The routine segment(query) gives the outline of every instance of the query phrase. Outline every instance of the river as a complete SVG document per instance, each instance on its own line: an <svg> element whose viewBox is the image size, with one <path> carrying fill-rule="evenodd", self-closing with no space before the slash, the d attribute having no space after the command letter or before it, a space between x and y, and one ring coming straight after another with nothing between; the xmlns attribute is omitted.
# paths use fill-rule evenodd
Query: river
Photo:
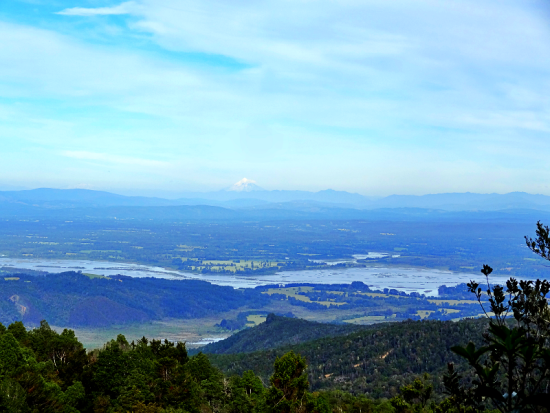
<svg viewBox="0 0 550 413"><path fill-rule="evenodd" d="M484 281L482 274L466 273L460 273L431 269L384 267L385 266L362 268L336 268L296 271L283 271L269 275L232 275L198 274L145 265L83 260L16 259L8 258L0 258L0 267L8 267L26 269L55 273L67 271L78 271L107 276L119 274L134 277L151 277L169 279L194 279L206 281L214 284L239 288L252 288L265 285L274 284L284 285L291 283L338 284L348 284L354 281L359 281L363 282L373 289L381 290L385 288L391 288L408 293L415 292L432 296L438 296L437 288L441 285L453 286L474 279L478 281ZM490 280L494 283L503 283L507 277L492 276Z"/></svg>

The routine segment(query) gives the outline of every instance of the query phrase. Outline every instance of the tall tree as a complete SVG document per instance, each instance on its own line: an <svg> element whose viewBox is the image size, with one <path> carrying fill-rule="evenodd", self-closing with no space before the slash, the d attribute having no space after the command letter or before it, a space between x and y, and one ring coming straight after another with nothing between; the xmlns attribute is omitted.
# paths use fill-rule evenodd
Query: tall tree
<svg viewBox="0 0 550 413"><path fill-rule="evenodd" d="M307 391L309 387L309 383L305 371L307 366L305 358L291 351L281 357L276 359L274 366L274 372L270 379L271 386L267 392L266 401L269 412L278 413L298 413L306 411L307 400Z"/></svg>
<svg viewBox="0 0 550 413"><path fill-rule="evenodd" d="M458 410L467 408L478 410L488 407L495 408L502 412L547 412L550 405L550 312L547 295L550 291L550 284L547 280L521 281L511 278L506 283L506 287L490 284L489 277L493 270L490 266L484 265L481 272L486 276L486 291L476 282L470 282L467 287L476 297L490 321L486 339L486 345L478 348L471 342L466 347L456 346L451 349L460 356L465 358L473 369L477 380L472 381L473 386L467 387L461 385L461 378L451 363L444 379L445 385ZM527 245L534 253L550 261L550 230L539 221L537 225L536 240L525 236Z"/></svg>

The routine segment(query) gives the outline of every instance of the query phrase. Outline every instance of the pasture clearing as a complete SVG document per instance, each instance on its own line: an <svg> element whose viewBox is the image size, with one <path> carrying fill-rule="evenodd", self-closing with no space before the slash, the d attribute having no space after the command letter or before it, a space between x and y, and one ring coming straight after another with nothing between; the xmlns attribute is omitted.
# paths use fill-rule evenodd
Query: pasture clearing
<svg viewBox="0 0 550 413"><path fill-rule="evenodd" d="M102 275L95 274L89 273L81 273L84 275L90 278L90 279L101 278L108 278Z"/></svg>
<svg viewBox="0 0 550 413"><path fill-rule="evenodd" d="M316 292L313 287L304 286L302 287L296 287L274 288L270 289L262 293L270 295L275 294L282 294L288 297L292 297L297 300L309 303L315 303L323 305L327 307L331 305L339 306L347 303L343 302L325 301L312 301L309 297L299 294L299 292Z"/></svg>
<svg viewBox="0 0 550 413"><path fill-rule="evenodd" d="M424 319L430 316L430 314L434 313L436 311L430 310L417 310L416 315L417 315L422 319Z"/></svg>
<svg viewBox="0 0 550 413"><path fill-rule="evenodd" d="M252 327L260 324L266 321L266 316L264 315L248 315L247 318L247 325L248 327Z"/></svg>

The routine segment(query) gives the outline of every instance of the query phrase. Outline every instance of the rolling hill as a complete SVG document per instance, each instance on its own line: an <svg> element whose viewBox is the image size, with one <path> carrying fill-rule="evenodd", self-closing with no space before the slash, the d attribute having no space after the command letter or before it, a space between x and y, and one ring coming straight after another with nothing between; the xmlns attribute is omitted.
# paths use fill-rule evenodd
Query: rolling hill
<svg viewBox="0 0 550 413"><path fill-rule="evenodd" d="M7 325L19 319L30 325L39 324L41 320L46 319L54 325L97 328L169 318L197 318L215 314L245 306L261 306L269 302L270 298L266 295L252 289L243 291L195 280L170 280L155 278L135 278L124 276L115 276L107 278L90 278L80 272L65 272L65 273L41 275L14 274L9 277L0 278L0 323Z"/></svg>
<svg viewBox="0 0 550 413"><path fill-rule="evenodd" d="M488 323L485 319L469 320L457 322L426 321L380 324L341 336L327 337L294 345L287 345L273 349L250 353L230 354L208 354L209 359L227 375L240 374L251 369L266 382L272 373L273 364L276 358L291 350L305 357L308 364L308 377L313 390L342 390L375 398L394 396L401 385L426 372L441 379L449 362L455 363L459 371L464 371L468 368L463 360L450 351L451 346L464 345L471 341L479 345L482 341L482 335ZM269 335L275 337L285 334L285 330L295 323L290 318L278 322L255 327L248 332L250 338L258 331L258 341ZM443 390L442 383L438 381L434 383L436 393L441 394Z"/></svg>
<svg viewBox="0 0 550 413"><path fill-rule="evenodd" d="M246 329L239 332L222 341L209 344L201 348L203 353L222 354L243 353L271 349L283 346L302 343L303 342L325 337L330 337L349 334L358 330L368 328L367 326L344 325L328 324L315 322L299 319L278 316L273 314L269 314L264 322L253 328Z"/></svg>

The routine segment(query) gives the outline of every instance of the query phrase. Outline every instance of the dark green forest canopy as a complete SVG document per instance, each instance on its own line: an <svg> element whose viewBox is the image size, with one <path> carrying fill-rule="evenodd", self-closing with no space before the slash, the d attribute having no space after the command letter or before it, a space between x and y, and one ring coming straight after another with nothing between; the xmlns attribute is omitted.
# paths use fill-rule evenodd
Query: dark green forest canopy
<svg viewBox="0 0 550 413"><path fill-rule="evenodd" d="M488 325L487 319L457 321L456 322L424 321L379 324L347 335L320 339L290 346L285 346L272 350L241 354L207 354L212 363L227 374L240 374L247 370L252 370L265 380L271 373L274 360L286 352L291 350L304 356L309 363L308 376L313 390L330 389L339 389L356 394L366 394L372 397L392 397L403 384L424 373L440 376L444 373L450 361L466 367L466 363L462 359L451 352L451 347L471 341L478 344L482 342L482 336ZM285 323L281 323L269 331L273 336L277 336L281 330L285 330ZM441 383L436 383L436 392L443 393L443 387Z"/></svg>
<svg viewBox="0 0 550 413"><path fill-rule="evenodd" d="M358 406L364 411L390 412L395 410L381 396L391 397L399 393L399 387L413 380L415 373L428 370L438 374L440 364L453 358L446 350L446 340L460 342L459 336L466 337L483 331L484 323L469 321L460 323L424 322L401 323L350 334L345 337L317 340L291 349L287 348L265 353L249 353L231 361L241 368L245 362L250 368L237 374L224 375L202 352L190 358L183 343L143 339L130 343L121 335L98 350L86 353L70 329L57 334L44 321L38 328L28 331L20 321L0 329L0 407L11 412L189 412L305 412L355 412ZM354 381L365 377L376 391L348 386L355 394L334 392L347 386L327 379L321 387L315 377L321 373L329 375L332 370L343 376L355 371ZM271 324L273 334L284 328L285 319ZM389 347L394 349L393 354L380 358ZM281 410L279 402L284 399L289 410ZM287 319L290 326L297 326L296 320ZM325 389L310 393L312 387Z"/></svg>

